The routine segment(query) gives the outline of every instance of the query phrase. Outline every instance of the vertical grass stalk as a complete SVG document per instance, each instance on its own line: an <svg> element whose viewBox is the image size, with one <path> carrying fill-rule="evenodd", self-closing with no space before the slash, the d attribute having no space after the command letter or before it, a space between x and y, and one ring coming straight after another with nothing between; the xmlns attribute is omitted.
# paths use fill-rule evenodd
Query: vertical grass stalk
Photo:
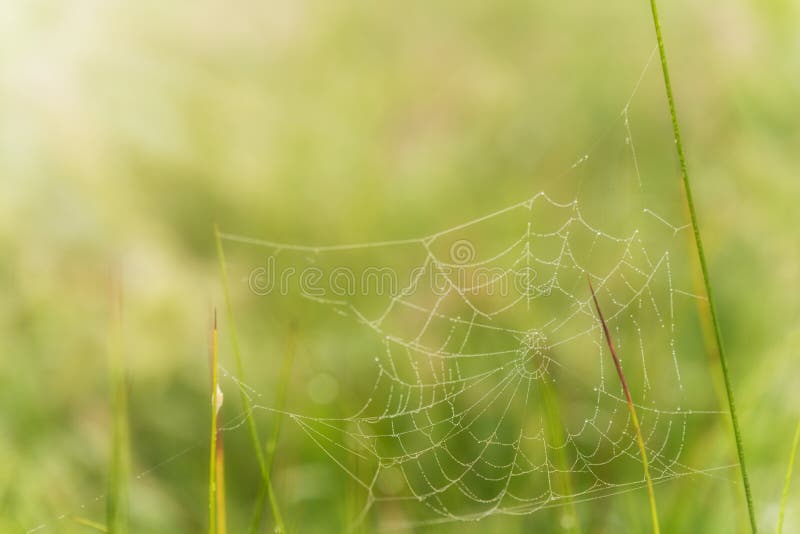
<svg viewBox="0 0 800 534"><path fill-rule="evenodd" d="M233 310L228 281L227 270L221 236L217 225L215 223L214 228L215 242L225 303L225 308L228 318L229 333L239 386L240 400L245 409L247 425L249 430L252 445L255 453L262 479L262 485L266 485L269 493L273 495L270 501L271 508L276 524L276 531L280 533L284 532L282 517L273 492L271 479L264 454L262 450L261 441L254 418L252 405L243 385L245 378L242 360L234 318Z"/></svg>
<svg viewBox="0 0 800 534"><path fill-rule="evenodd" d="M112 443L108 495L106 502L106 530L113 534L122 534L127 532L128 512L129 438L126 379L122 334L122 292L120 274L112 281L111 298L111 321L109 347L109 378L111 393L112 431Z"/></svg>
<svg viewBox="0 0 800 534"><path fill-rule="evenodd" d="M226 498L225 485L225 451L222 424L219 413L223 404L223 395L221 389L217 385L217 394L216 449L215 473L216 491L216 522L217 534L226 534L227 530Z"/></svg>
<svg viewBox="0 0 800 534"><path fill-rule="evenodd" d="M565 447L558 447L556 457L557 466L560 471L558 478L561 486L561 494L566 496L566 505L564 509L565 530L577 534L581 532L579 519L573 498L573 487L570 472L570 465L566 454ZM541 395L545 414L546 428L550 443L564 443L563 427L557 399L551 385L546 378L540 381Z"/></svg>
<svg viewBox="0 0 800 534"><path fill-rule="evenodd" d="M270 478L263 482L258 497L251 524L251 534L255 534L258 530L265 505L265 500L269 499L275 522L276 530L280 532L286 532L271 483L271 472L283 417L279 412L283 410L285 406L289 380L296 350L296 338L294 328L290 327L287 344L282 363L276 400L273 426L270 436L266 444L266 467Z"/></svg>
<svg viewBox="0 0 800 534"><path fill-rule="evenodd" d="M208 503L209 511L209 534L215 534L217 531L217 472L218 418L219 409L221 404L221 398L219 386L219 378L218 335L216 309L214 315L211 344L211 411L210 444L209 487Z"/></svg>
<svg viewBox="0 0 800 534"><path fill-rule="evenodd" d="M225 457L223 436L219 418L218 416L216 434L217 438L216 457L216 463L215 467L216 471L216 522L217 534L226 534L227 531L225 479L224 459Z"/></svg>
<svg viewBox="0 0 800 534"><path fill-rule="evenodd" d="M683 148L674 100L664 43L657 9L656 0L650 0L651 11L657 40L664 82L672 124L675 144L680 166L682 181L700 265L719 357L722 369L729 410L733 428L741 474L743 482L751 527L753 533L757 533L757 526L753 500L746 467L742 439L735 407L734 397L727 360L723 345L721 333L715 308L711 284L692 194L686 159Z"/></svg>
<svg viewBox="0 0 800 534"><path fill-rule="evenodd" d="M800 442L800 421L799 421L795 431L793 442L786 473L785 478L780 505L776 534L781 534L783 526L786 506L788 499L789 489L794 467L795 460Z"/></svg>
<svg viewBox="0 0 800 534"><path fill-rule="evenodd" d="M587 274L587 279L597 314L600 321L607 344L613 359L620 382L624 393L639 447L644 470L645 479L647 487L654 534L659 534L660 530L655 497L653 485L649 469L649 465L644 441L637 415L621 364L612 341L609 330L601 310L594 290Z"/></svg>

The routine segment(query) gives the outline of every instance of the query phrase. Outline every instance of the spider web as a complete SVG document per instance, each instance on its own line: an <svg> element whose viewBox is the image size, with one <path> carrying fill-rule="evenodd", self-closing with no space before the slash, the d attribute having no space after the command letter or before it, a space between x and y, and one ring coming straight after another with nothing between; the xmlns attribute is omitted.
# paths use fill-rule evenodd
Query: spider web
<svg viewBox="0 0 800 534"><path fill-rule="evenodd" d="M678 341L679 310L704 298L676 283L674 251L690 229L642 206L618 230L601 230L579 198L582 181L576 194L566 200L542 191L497 211L420 238L328 246L294 245L223 233L228 242L255 246L287 265L319 268L323 265L348 266L351 272L372 268L379 277L387 265L403 284L370 294L361 287L341 288L332 274L312 291L296 287L293 294L328 308L359 326L373 344L374 371L363 402L346 417L323 417L254 405L259 409L290 418L366 495L356 525L376 507L406 506L399 522L382 526L384 530L455 521L477 521L493 515L523 515L634 491L645 487L643 466L628 408L594 308L587 280L591 280L618 351L639 418L653 482L658 484L690 475L715 476L713 472L733 466L696 466L683 455L692 430L727 412L689 406L681 368L686 356ZM630 125L629 108L647 67L620 115L625 151L635 183L642 188L643 176ZM262 394L223 368L223 374L252 399ZM139 479L201 445L196 443L135 476ZM244 424L246 411L228 421L226 432ZM590 154L580 157L571 170L585 167ZM259 288L251 273L249 289ZM28 531L46 528L52 521Z"/></svg>
<svg viewBox="0 0 800 534"><path fill-rule="evenodd" d="M353 319L377 340L374 382L363 404L349 416L332 418L288 412L288 416L367 494L358 523L377 505L417 504L413 519L390 526L401 527L450 521L475 521L494 514L520 515L642 488L645 482L635 431L591 298L587 278L592 281L619 353L639 416L653 480L656 484L687 475L708 474L715 468L698 469L681 460L690 420L724 412L686 409L676 336L676 300L701 298L674 285L671 248L689 229L672 224L653 211L645 208L630 233L619 235L602 231L588 221L577 198L562 203L541 192L528 199L466 223L419 239L327 247L310 247L267 242L228 234L225 239L266 247L287 263L299 260L314 266L355 258L365 251L388 249L420 259L409 272L408 280L380 304L361 301L351 286L347 292L329 276L330 286L301 290L299 295L334 309L340 315Z"/></svg>

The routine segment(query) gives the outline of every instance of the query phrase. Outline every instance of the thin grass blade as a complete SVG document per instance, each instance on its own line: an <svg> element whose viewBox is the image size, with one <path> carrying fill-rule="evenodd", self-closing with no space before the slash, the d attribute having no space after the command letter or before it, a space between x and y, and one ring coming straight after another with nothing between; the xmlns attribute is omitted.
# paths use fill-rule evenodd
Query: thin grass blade
<svg viewBox="0 0 800 534"><path fill-rule="evenodd" d="M69 516L69 519L75 523L92 529L99 532L108 533L110 532L108 528L103 524L83 517L77 516Z"/></svg>
<svg viewBox="0 0 800 534"><path fill-rule="evenodd" d="M790 484L792 476L796 457L800 443L800 421L798 421L793 440L793 442L788 464L781 499L776 534L781 534L783 527L786 507L788 499Z"/></svg>
<svg viewBox="0 0 800 534"><path fill-rule="evenodd" d="M234 318L233 309L228 280L227 269L222 241L218 226L214 224L214 231L217 254L228 322L229 332L235 364L241 402L245 409L247 425L249 430L252 445L255 453L262 479L262 485L266 486L268 493L272 494L270 501L271 508L276 522L276 526L280 528L279 532L283 532L283 524L280 512L272 488L270 474L262 448L258 430L253 415L252 405L243 385L246 381Z"/></svg>
<svg viewBox="0 0 800 534"><path fill-rule="evenodd" d="M576 508L572 498L573 492L573 485L569 467L570 465L566 454L565 447L556 447L556 466L559 471L557 479L561 486L559 494L567 496L562 518L564 530L576 534L581 532L580 523ZM559 444L564 442L563 426L558 405L558 401L551 385L547 380L540 381L542 401L545 413L546 429L550 443Z"/></svg>
<svg viewBox="0 0 800 534"><path fill-rule="evenodd" d="M694 204L687 162L684 152L671 83L670 75L656 0L650 0L651 12L656 36L665 88L672 125L677 157L679 161L682 182L704 285L719 359L721 365L725 388L745 495L752 533L757 533L757 522L745 459L742 436L739 425L727 359L715 307L712 289L697 216Z"/></svg>
<svg viewBox="0 0 800 534"><path fill-rule="evenodd" d="M210 443L209 488L208 502L209 516L208 526L210 534L217 534L217 475L218 415L222 400L219 382L218 333L216 311L215 309L213 323L211 345L211 410Z"/></svg>
<svg viewBox="0 0 800 534"><path fill-rule="evenodd" d="M216 471L216 512L217 520L216 522L217 534L226 534L227 530L226 496L225 487L225 452L223 434L221 419L218 414L216 430L217 442L215 467ZM222 405L222 392L218 390L218 413Z"/></svg>
<svg viewBox="0 0 800 534"><path fill-rule="evenodd" d="M251 534L257 532L265 506L265 499L269 500L275 523L275 531L281 533L286 531L271 482L271 477L262 483L251 523ZM275 405L278 412L282 411L285 406L291 371L296 351L296 336L294 327L290 327L287 345L282 362L277 396ZM271 434L266 445L266 458L267 470L270 476L281 427L282 417L276 412Z"/></svg>
<svg viewBox="0 0 800 534"><path fill-rule="evenodd" d="M607 344L615 365L616 369L626 400L636 435L642 461L647 488L654 534L659 534L660 530L656 503L652 479L650 474L647 454L644 440L635 408L620 361L617 355L607 324L603 315L595 292L590 279L587 274L587 279L597 314L602 327Z"/></svg>
<svg viewBox="0 0 800 534"><path fill-rule="evenodd" d="M127 532L128 516L129 441L126 375L122 336L122 299L121 278L118 273L112 283L111 327L109 347L109 381L111 389L112 431L112 444L108 493L106 501L106 529L113 534L123 534Z"/></svg>

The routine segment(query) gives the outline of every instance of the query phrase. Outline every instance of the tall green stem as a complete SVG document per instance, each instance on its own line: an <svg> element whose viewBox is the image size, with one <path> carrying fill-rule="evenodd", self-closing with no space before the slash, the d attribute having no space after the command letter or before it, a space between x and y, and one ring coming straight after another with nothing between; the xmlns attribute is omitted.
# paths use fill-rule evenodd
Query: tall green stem
<svg viewBox="0 0 800 534"><path fill-rule="evenodd" d="M735 407L734 394L731 383L729 371L713 297L709 274L691 190L690 182L686 160L683 148L671 84L667 58L656 4L656 0L650 0L651 11L656 34L665 87L673 130L676 149L679 161L682 180L698 255L716 343L722 369L730 415L734 433L741 474L744 487L752 533L757 533L757 526L751 490L745 462L745 457L740 429Z"/></svg>
<svg viewBox="0 0 800 534"><path fill-rule="evenodd" d="M112 421L112 445L108 496L106 506L106 529L112 534L125 534L128 530L128 481L130 465L128 412L127 401L126 367L123 349L122 334L122 286L121 275L118 274L112 283L112 318L110 332L109 378L111 393Z"/></svg>
<svg viewBox="0 0 800 534"><path fill-rule="evenodd" d="M276 497L271 483L271 479L267 479L262 483L251 523L251 534L255 534L258 530L267 497L275 519L276 532L286 532L279 510ZM296 341L293 326L290 330L286 349L284 355L279 380L278 391L276 401L276 410L283 411L285 405L292 364L296 349ZM267 472L271 472L281 428L282 414L276 413L272 428L272 432L266 445L266 466Z"/></svg>
<svg viewBox="0 0 800 534"><path fill-rule="evenodd" d="M217 451L217 436L219 404L219 395L218 335L216 315L216 309L212 333L211 384L211 415L210 438L209 498L209 520L208 524L209 530L209 534L215 534L217 531L217 482L216 477L217 471L216 467Z"/></svg>
<svg viewBox="0 0 800 534"><path fill-rule="evenodd" d="M780 504L778 522L776 530L777 534L781 534L782 532L786 507L788 498L790 485L795 461L800 443L800 423L799 421L795 431L790 457L785 477L784 485Z"/></svg>
<svg viewBox="0 0 800 534"><path fill-rule="evenodd" d="M270 504L274 518L277 532L284 533L285 529L277 502L273 492L271 476L262 448L258 431L253 414L253 407L243 387L240 382L239 387L240 399L245 409L247 425L249 429L252 443L261 475L263 485L267 488L270 498ZM220 232L218 226L214 225L215 242L226 309L229 320L229 334L231 341L236 370L239 381L245 381L244 372L235 324L228 280L227 270Z"/></svg>

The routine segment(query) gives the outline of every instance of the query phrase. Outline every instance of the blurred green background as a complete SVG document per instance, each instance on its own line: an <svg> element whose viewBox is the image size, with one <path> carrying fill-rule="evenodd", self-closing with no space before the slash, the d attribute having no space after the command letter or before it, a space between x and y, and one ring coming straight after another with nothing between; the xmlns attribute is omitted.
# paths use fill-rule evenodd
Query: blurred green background
<svg viewBox="0 0 800 534"><path fill-rule="evenodd" d="M123 276L123 342L129 384L131 437L131 532L199 532L206 528L209 310L223 305L211 225L238 234L298 243L347 243L423 236L503 207L543 190L598 199L598 211L612 211L624 142L619 115L655 46L648 2L529 2L518 0L378 3L359 0L226 2L9 1L0 6L0 322L3 326L0 365L0 531L89 532L62 513L103 521L110 449L109 350L111 279L118 270ZM794 365L800 345L800 208L800 106L800 6L790 1L676 1L660 6L678 108L733 379L761 527L773 529L800 398L800 378ZM365 370L373 363L354 332L331 334L323 312L256 303L241 281L257 256L231 249L232 279L248 382L272 405L290 321L297 325L299 345L287 401L297 412L320 412L307 385L321 371L339 381L340 404L367 386L348 384L343 355L363 353ZM364 495L295 426L286 423L277 451L274 484L288 524L297 532L343 531ZM646 71L629 113L648 203L678 221L684 216L665 99L657 58ZM665 532L745 532L744 501L737 471L729 469L723 479L694 479L657 487ZM229 532L244 532L258 489L255 461L244 429L226 432ZM650 525L643 491L578 506L585 532L647 531ZM438 527L443 531L561 532L557 511ZM687 442L688 454L733 463L733 439L726 419ZM790 494L786 531L800 528L800 486ZM223 419L240 413L233 383L227 380ZM222 365L233 368L224 315L221 332ZM590 163L560 177L591 148ZM264 437L275 420L261 413L257 421ZM692 384L713 399L713 380ZM691 357L716 373L700 351ZM610 146L593 144L610 130ZM371 517L364 527L379 529L380 518Z"/></svg>

